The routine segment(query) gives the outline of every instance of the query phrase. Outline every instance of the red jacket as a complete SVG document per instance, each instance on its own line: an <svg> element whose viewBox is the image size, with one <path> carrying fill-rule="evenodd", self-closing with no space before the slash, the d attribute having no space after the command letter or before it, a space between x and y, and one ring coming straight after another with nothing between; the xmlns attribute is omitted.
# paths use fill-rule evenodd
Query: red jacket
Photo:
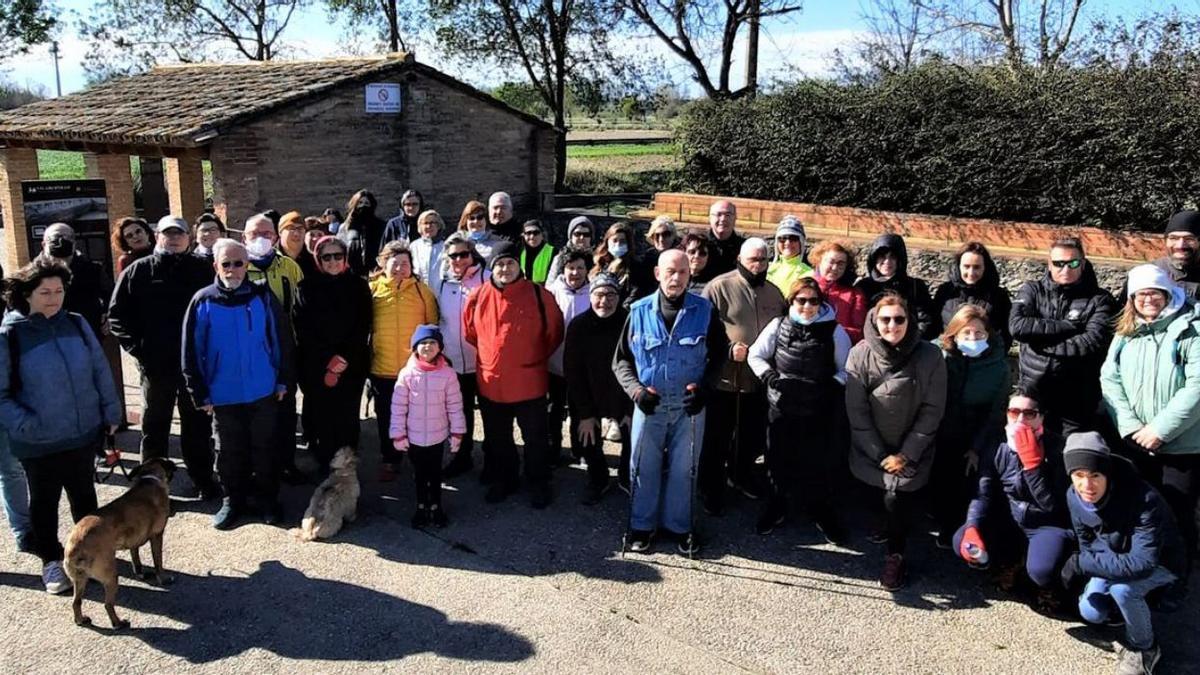
<svg viewBox="0 0 1200 675"><path fill-rule="evenodd" d="M862 290L836 281L827 281L818 273L814 273L814 277L828 301L835 309L837 323L849 334L853 346L863 339L863 328L869 308L867 299Z"/></svg>
<svg viewBox="0 0 1200 675"><path fill-rule="evenodd" d="M496 403L514 403L546 396L548 389L548 361L563 340L564 328L563 316L553 296L543 288L523 278L500 289L492 282L487 282L470 294L462 316L464 339L477 348L476 373L480 395Z"/></svg>

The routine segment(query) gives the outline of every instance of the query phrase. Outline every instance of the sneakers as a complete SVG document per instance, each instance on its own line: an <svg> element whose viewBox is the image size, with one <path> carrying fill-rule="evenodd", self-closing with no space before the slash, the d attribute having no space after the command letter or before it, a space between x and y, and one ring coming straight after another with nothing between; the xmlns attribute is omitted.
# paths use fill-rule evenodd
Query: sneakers
<svg viewBox="0 0 1200 675"><path fill-rule="evenodd" d="M585 487L584 494L581 500L582 505L592 506L598 504L612 487L612 481L606 480L602 483L590 483Z"/></svg>
<svg viewBox="0 0 1200 675"><path fill-rule="evenodd" d="M1118 658L1117 675L1148 675L1154 672L1155 667L1161 658L1161 650L1156 643L1148 649L1140 651L1131 649L1121 649Z"/></svg>
<svg viewBox="0 0 1200 675"><path fill-rule="evenodd" d="M635 530L630 530L625 536L629 551L636 553L645 553L649 552L651 545L653 533L651 531Z"/></svg>
<svg viewBox="0 0 1200 675"><path fill-rule="evenodd" d="M837 518L831 515L823 515L814 518L813 523L819 533L823 536L827 543L839 546L844 544L848 539L848 535L846 529Z"/></svg>
<svg viewBox="0 0 1200 675"><path fill-rule="evenodd" d="M749 481L739 481L735 482L731 477L727 481L727 486L737 491L750 500L758 500L762 496L758 489Z"/></svg>
<svg viewBox="0 0 1200 675"><path fill-rule="evenodd" d="M553 498L552 490L549 484L542 483L533 485L530 489L531 493L530 503L533 508L539 510L545 509L552 502Z"/></svg>
<svg viewBox="0 0 1200 675"><path fill-rule="evenodd" d="M415 529L420 529L428 526L431 522L431 518L430 509L424 505L418 505L411 521L411 526Z"/></svg>
<svg viewBox="0 0 1200 675"><path fill-rule="evenodd" d="M906 583L906 566L902 554L887 554L880 580L881 585L885 590L893 592L898 590L904 587Z"/></svg>
<svg viewBox="0 0 1200 675"><path fill-rule="evenodd" d="M711 495L701 494L700 500L702 508L707 515L717 517L723 515L724 509L724 505L723 498L717 495Z"/></svg>
<svg viewBox="0 0 1200 675"><path fill-rule="evenodd" d="M205 502L214 501L221 498L223 494L222 489L214 482L209 482L198 487L198 496L200 500Z"/></svg>
<svg viewBox="0 0 1200 675"><path fill-rule="evenodd" d="M700 551L700 545L698 539L693 532L678 535L677 549L680 554L685 556L692 557Z"/></svg>
<svg viewBox="0 0 1200 675"><path fill-rule="evenodd" d="M444 510L439 505L435 504L430 506L429 511L429 521L432 526L438 529L444 529L449 523L449 522Z"/></svg>
<svg viewBox="0 0 1200 675"><path fill-rule="evenodd" d="M52 561L45 564L43 568L42 577L46 592L56 595L60 595L70 591L74 586L63 570L61 561Z"/></svg>
<svg viewBox="0 0 1200 675"><path fill-rule="evenodd" d="M34 553L34 538L31 532L28 532L16 535L16 543L17 551L21 553Z"/></svg>
<svg viewBox="0 0 1200 675"><path fill-rule="evenodd" d="M212 518L212 524L215 529L222 530L228 530L234 527L240 515L239 510L233 503L229 497L225 497L222 502L222 506Z"/></svg>
<svg viewBox="0 0 1200 675"><path fill-rule="evenodd" d="M767 503L756 523L755 532L760 535L769 535L773 530L784 522L786 517L785 509L781 508L779 504L772 500Z"/></svg>

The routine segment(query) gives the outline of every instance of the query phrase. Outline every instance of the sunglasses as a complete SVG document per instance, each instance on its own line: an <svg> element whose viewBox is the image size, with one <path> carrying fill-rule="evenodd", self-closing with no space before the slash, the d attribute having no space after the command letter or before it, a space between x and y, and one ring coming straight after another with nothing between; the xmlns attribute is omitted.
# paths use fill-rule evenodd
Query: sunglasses
<svg viewBox="0 0 1200 675"><path fill-rule="evenodd" d="M543 231L537 230L527 230L523 232L523 236L534 236L541 235Z"/></svg>
<svg viewBox="0 0 1200 675"><path fill-rule="evenodd" d="M800 241L800 237L793 235L782 235L777 237L777 240L781 242L790 242L795 243Z"/></svg>
<svg viewBox="0 0 1200 675"><path fill-rule="evenodd" d="M572 233L572 238L591 238L591 231L576 231Z"/></svg>
<svg viewBox="0 0 1200 675"><path fill-rule="evenodd" d="M694 255L702 257L706 257L709 255L708 251L702 248L694 248L686 250L686 255L690 256Z"/></svg>
<svg viewBox="0 0 1200 675"><path fill-rule="evenodd" d="M228 260L220 262L221 269L242 268L246 265L245 261L241 260Z"/></svg>
<svg viewBox="0 0 1200 675"><path fill-rule="evenodd" d="M820 306L821 302L820 298L810 297L801 297L797 296L793 301L794 304L816 306Z"/></svg>
<svg viewBox="0 0 1200 675"><path fill-rule="evenodd" d="M341 261L345 259L345 253L329 253L320 255L320 261L322 262Z"/></svg>
<svg viewBox="0 0 1200 675"><path fill-rule="evenodd" d="M1011 417L1018 418L1023 417L1027 419L1032 419L1041 415L1040 410L1035 408L1024 409L1018 408L1007 408L1007 414Z"/></svg>
<svg viewBox="0 0 1200 675"><path fill-rule="evenodd" d="M459 260L470 257L470 251L460 251L446 254L449 259L454 260Z"/></svg>
<svg viewBox="0 0 1200 675"><path fill-rule="evenodd" d="M1068 268L1073 270L1079 268L1082 263L1082 259L1071 259L1069 260L1051 260L1051 265L1058 269Z"/></svg>
<svg viewBox="0 0 1200 675"><path fill-rule="evenodd" d="M892 316L890 317L878 317L877 320L878 323L886 324L890 323L896 325L904 325L907 321L907 317L903 316Z"/></svg>

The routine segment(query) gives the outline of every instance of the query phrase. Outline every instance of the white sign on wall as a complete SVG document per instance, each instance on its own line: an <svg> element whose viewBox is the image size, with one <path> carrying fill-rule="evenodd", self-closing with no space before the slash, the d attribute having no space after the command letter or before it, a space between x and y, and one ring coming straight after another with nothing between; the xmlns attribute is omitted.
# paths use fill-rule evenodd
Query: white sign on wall
<svg viewBox="0 0 1200 675"><path fill-rule="evenodd" d="M373 83L365 85L365 110L368 114L397 113L401 112L401 95L399 83Z"/></svg>

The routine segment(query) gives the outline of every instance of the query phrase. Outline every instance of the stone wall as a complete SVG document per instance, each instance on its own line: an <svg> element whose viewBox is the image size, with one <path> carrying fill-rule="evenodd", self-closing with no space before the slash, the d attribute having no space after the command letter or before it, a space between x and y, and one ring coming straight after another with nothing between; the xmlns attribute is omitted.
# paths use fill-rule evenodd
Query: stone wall
<svg viewBox="0 0 1200 675"><path fill-rule="evenodd" d="M931 292L948 279L950 266L954 260L954 255L950 253L909 250L910 259L908 269L910 275L924 279L930 284ZM1007 258L1000 256L994 256L995 261L1003 283L1014 296L1024 282L1042 277L1047 271L1047 261L1025 258ZM1116 296L1124 286L1128 267L1106 264L1094 264L1095 269L1100 285ZM866 272L866 246L859 251L858 270L861 275Z"/></svg>

